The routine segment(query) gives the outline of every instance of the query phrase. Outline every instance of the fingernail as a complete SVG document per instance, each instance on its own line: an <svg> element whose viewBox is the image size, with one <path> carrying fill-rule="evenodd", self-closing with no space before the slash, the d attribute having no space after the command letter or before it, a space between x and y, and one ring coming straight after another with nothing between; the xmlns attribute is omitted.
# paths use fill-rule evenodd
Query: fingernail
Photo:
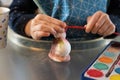
<svg viewBox="0 0 120 80"><path fill-rule="evenodd" d="M57 38L59 36L56 34L54 34L54 37Z"/></svg>
<svg viewBox="0 0 120 80"><path fill-rule="evenodd" d="M60 28L60 32L64 32L65 30L66 29Z"/></svg>
<svg viewBox="0 0 120 80"><path fill-rule="evenodd" d="M64 28L68 25L64 22L63 25Z"/></svg>
<svg viewBox="0 0 120 80"><path fill-rule="evenodd" d="M86 29L86 31L85 29L86 33L87 33L91 32Z"/></svg>
<svg viewBox="0 0 120 80"><path fill-rule="evenodd" d="M89 33L90 32L87 27L87 25L84 25L86 33Z"/></svg>
<svg viewBox="0 0 120 80"><path fill-rule="evenodd" d="M56 31L52 31L54 32L52 33L54 36L55 37L57 33Z"/></svg>
<svg viewBox="0 0 120 80"><path fill-rule="evenodd" d="M96 34L96 32L92 32L92 34Z"/></svg>
<svg viewBox="0 0 120 80"><path fill-rule="evenodd" d="M85 29L87 25L84 25Z"/></svg>

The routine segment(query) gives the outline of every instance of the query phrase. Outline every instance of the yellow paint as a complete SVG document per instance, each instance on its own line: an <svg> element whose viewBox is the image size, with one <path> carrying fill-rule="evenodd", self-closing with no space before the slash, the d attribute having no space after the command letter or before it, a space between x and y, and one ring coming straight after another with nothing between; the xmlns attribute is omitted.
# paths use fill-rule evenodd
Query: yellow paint
<svg viewBox="0 0 120 80"><path fill-rule="evenodd" d="M118 75L114 75L110 76L110 80L120 80L120 74L116 74Z"/></svg>

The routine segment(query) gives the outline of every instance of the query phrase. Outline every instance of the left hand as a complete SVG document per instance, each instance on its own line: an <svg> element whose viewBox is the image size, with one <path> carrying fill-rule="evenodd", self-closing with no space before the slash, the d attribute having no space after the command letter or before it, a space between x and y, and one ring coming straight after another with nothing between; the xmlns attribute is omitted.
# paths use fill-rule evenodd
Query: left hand
<svg viewBox="0 0 120 80"><path fill-rule="evenodd" d="M110 19L108 14L105 13L101 11L98 11L91 16L89 16L87 20L86 31L88 34L90 32L94 34L98 34L103 36L107 36L110 35L115 32L115 26Z"/></svg>

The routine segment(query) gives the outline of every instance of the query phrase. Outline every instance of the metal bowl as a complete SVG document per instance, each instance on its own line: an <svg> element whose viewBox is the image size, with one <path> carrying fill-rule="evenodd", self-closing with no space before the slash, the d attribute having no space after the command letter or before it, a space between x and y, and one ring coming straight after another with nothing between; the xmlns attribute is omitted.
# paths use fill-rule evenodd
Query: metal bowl
<svg viewBox="0 0 120 80"><path fill-rule="evenodd" d="M18 45L19 46L31 49L44 50L49 50L51 47L52 41L44 40L36 40L22 36L14 32L12 29L8 28L8 39L13 43ZM70 41L70 42L72 49L72 51L76 51L90 49L96 48L106 45L107 43L105 39L102 38L104 37L100 37L92 40L76 41L72 41L74 40Z"/></svg>

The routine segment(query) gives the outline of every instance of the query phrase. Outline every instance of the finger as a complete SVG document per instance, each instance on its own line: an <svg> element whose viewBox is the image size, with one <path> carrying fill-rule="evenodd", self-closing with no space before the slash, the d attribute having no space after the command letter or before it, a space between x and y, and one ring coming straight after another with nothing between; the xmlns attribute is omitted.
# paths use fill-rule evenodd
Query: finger
<svg viewBox="0 0 120 80"><path fill-rule="evenodd" d="M113 29L109 28L103 35L104 37L109 35L112 34L111 31Z"/></svg>
<svg viewBox="0 0 120 80"><path fill-rule="evenodd" d="M34 18L37 19L47 21L47 22L55 24L60 26L64 28L66 27L66 23L57 19L51 17L43 14L39 14Z"/></svg>
<svg viewBox="0 0 120 80"><path fill-rule="evenodd" d="M40 21L36 20L35 21L37 22L37 26L39 24L48 26L49 27L54 28L56 32L61 33L65 31L65 29L60 27L61 26L59 26L55 24L49 23L44 21L38 20ZM41 30L41 27L38 27L34 30ZM44 26L43 25L43 27L44 27Z"/></svg>
<svg viewBox="0 0 120 80"><path fill-rule="evenodd" d="M89 22L92 16L89 16L87 19L87 24Z"/></svg>
<svg viewBox="0 0 120 80"><path fill-rule="evenodd" d="M65 29L60 27L60 26L53 24L52 23L50 27L53 27L54 29L57 33L61 33L65 32ZM48 26L49 26L49 25L48 24Z"/></svg>
<svg viewBox="0 0 120 80"><path fill-rule="evenodd" d="M103 34L103 36L107 36L113 34L115 31L115 25L114 24L110 24L108 30L104 32L106 33Z"/></svg>
<svg viewBox="0 0 120 80"><path fill-rule="evenodd" d="M65 31L65 29L60 27L59 25L58 27L58 25L47 22L43 21L38 21L41 23L39 24L44 24L49 27L54 28L55 31L59 33L61 33Z"/></svg>
<svg viewBox="0 0 120 80"><path fill-rule="evenodd" d="M109 21L105 21L103 25L102 24L100 28L97 32L102 35L106 32L109 27L110 26Z"/></svg>
<svg viewBox="0 0 120 80"><path fill-rule="evenodd" d="M32 39L38 40L42 37L46 37L50 36L50 33L48 32L39 31L35 31L32 36L34 38Z"/></svg>
<svg viewBox="0 0 120 80"><path fill-rule="evenodd" d="M52 24L52 25L50 25L51 27L49 27L49 25L46 25L46 28L43 28L42 31L45 31L45 32L50 32L51 34L54 35L54 37L57 37L57 35L58 33L63 33L65 30L59 27L57 27L57 25L56 26ZM48 26L49 28L47 28L47 26ZM55 30L55 27L57 30ZM61 29L61 32L60 32ZM54 27L53 26L54 26ZM59 30L59 31L58 30ZM58 31L58 32L57 31Z"/></svg>
<svg viewBox="0 0 120 80"><path fill-rule="evenodd" d="M88 33L92 30L95 24L98 20L101 14L101 12L99 11L97 12L92 16L90 20L87 24L86 31Z"/></svg>
<svg viewBox="0 0 120 80"><path fill-rule="evenodd" d="M57 33L54 28L49 26L45 24L40 24L38 25L37 25L31 28L32 32L37 31L41 31L48 32L54 35L55 34Z"/></svg>
<svg viewBox="0 0 120 80"><path fill-rule="evenodd" d="M101 28L104 23L105 23L107 22L105 22L107 18L106 19L106 14L102 15L100 17L93 28L91 32L94 34L96 34L100 28L103 29ZM107 24L108 24L109 23L107 23Z"/></svg>

